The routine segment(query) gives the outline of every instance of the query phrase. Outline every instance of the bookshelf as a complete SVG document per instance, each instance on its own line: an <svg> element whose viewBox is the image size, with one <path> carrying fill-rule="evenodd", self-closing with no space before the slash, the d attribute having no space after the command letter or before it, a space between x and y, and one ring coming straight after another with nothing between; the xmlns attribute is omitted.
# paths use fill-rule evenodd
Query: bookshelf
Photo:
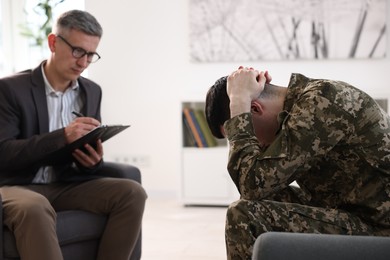
<svg viewBox="0 0 390 260"><path fill-rule="evenodd" d="M195 126L191 127L188 121L188 114L191 110L193 114L198 113L198 117L193 116L199 120L199 113L204 114L204 101L182 101L181 106L181 130L182 134L181 151L181 179L180 200L185 205L226 206L239 198L238 192L227 171L228 150L227 141L219 139L205 141L211 138L203 133L204 137L199 139L204 139L203 145L198 145L202 142L197 138L191 137L190 129L202 129L201 122L198 127Z"/></svg>

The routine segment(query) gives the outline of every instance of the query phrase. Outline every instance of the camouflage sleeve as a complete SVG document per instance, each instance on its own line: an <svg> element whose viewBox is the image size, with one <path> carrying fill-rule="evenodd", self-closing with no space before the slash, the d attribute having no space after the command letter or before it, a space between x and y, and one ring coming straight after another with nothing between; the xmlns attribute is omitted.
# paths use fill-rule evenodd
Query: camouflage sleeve
<svg viewBox="0 0 390 260"><path fill-rule="evenodd" d="M293 108L289 113L285 112L282 119L281 128L277 135L275 140L270 146L263 150L256 138L253 127L251 113L245 113L237 116L225 122L224 126L230 146L228 168L229 173L237 187L243 199L263 199L285 188L299 176L308 171L320 156L324 155L331 149L345 136L349 119L345 112L315 91L308 91L297 100Z"/></svg>

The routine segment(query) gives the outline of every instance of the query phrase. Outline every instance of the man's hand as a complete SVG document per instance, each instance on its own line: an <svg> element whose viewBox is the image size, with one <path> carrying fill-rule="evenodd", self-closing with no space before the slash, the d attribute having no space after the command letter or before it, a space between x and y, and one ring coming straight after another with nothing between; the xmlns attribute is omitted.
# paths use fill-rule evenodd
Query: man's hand
<svg viewBox="0 0 390 260"><path fill-rule="evenodd" d="M96 144L96 149L94 149L91 145L87 144L83 147L85 148L87 152L86 153L80 150L81 149L76 149L73 153L74 158L82 165L85 167L90 168L94 167L97 164L102 160L103 156L103 149L101 141L102 140L98 140Z"/></svg>
<svg viewBox="0 0 390 260"><path fill-rule="evenodd" d="M78 117L67 126L65 128L65 135L67 143L69 144L85 135L92 130L100 125L99 121L93 118L89 117Z"/></svg>
<svg viewBox="0 0 390 260"><path fill-rule="evenodd" d="M89 117L78 117L68 125L65 129L65 135L67 143L70 143L80 138L88 133L92 130L100 125L99 121L93 118ZM78 162L85 167L91 168L101 161L103 154L103 149L102 144L99 139L96 144L96 149L87 143L84 147L86 151L86 153L79 149L76 149L73 153L73 155Z"/></svg>
<svg viewBox="0 0 390 260"><path fill-rule="evenodd" d="M227 80L227 93L230 99L230 103L231 117L244 113L250 112L251 105L251 101L259 97L264 88L265 83L271 82L271 78L268 72L258 71L251 68L244 68L240 65L239 69L230 74Z"/></svg>

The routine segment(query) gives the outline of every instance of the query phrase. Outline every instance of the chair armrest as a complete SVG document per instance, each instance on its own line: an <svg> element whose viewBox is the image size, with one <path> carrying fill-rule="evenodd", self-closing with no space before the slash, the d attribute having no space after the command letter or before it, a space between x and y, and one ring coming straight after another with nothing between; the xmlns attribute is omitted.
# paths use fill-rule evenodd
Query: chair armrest
<svg viewBox="0 0 390 260"><path fill-rule="evenodd" d="M0 260L3 260L4 252L3 246L4 244L3 234L4 232L3 217L3 213L2 200L1 193L0 195Z"/></svg>
<svg viewBox="0 0 390 260"><path fill-rule="evenodd" d="M126 178L131 179L139 183L141 183L141 175L140 170L136 167L132 165L121 163L108 162L104 162L103 166L97 171L97 174L101 176L117 178Z"/></svg>
<svg viewBox="0 0 390 260"><path fill-rule="evenodd" d="M335 235L325 234L312 234L273 232L269 232L263 234L258 237L254 245L253 255L252 260L276 260L280 259L301 260L311 259L322 260L345 260L368 259L383 260L390 259L390 237L364 236Z"/></svg>

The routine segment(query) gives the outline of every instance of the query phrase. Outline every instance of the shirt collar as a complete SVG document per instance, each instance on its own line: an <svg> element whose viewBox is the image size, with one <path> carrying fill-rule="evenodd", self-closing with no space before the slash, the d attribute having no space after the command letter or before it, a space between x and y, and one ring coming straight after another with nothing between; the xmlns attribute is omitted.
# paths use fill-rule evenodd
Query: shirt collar
<svg viewBox="0 0 390 260"><path fill-rule="evenodd" d="M45 89L46 95L52 94L57 94L58 92L57 90L56 92L49 82L45 74L44 68L44 64L42 64L41 67L41 69L45 85ZM71 82L70 88L73 90L78 90L79 88L79 84L78 80L75 80Z"/></svg>

